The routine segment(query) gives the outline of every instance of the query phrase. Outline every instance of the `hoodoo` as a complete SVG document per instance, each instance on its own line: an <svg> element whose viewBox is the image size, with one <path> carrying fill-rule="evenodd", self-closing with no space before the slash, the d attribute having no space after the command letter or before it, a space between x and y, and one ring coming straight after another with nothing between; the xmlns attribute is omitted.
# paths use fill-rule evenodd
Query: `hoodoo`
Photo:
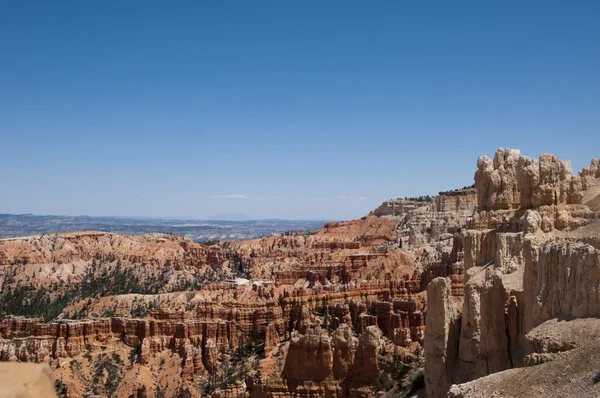
<svg viewBox="0 0 600 398"><path fill-rule="evenodd" d="M389 200L360 220L328 223L315 232L297 232L240 242L222 242L209 247L169 233L131 236L100 232L69 233L0 240L1 299L0 360L11 362L39 362L51 369L59 396L76 397L89 393L108 396L349 397L369 397L386 392L406 397L421 389L430 397L519 396L522 388L536 388L537 395L556 396L576 390L587 396L599 392L596 374L600 361L595 355L600 328L600 233L600 161L595 159L575 177L568 162L546 154L535 160L510 149L499 149L492 160L484 156L478 159L474 186L429 196ZM559 379L560 387L547 383Z"/></svg>
<svg viewBox="0 0 600 398"><path fill-rule="evenodd" d="M447 293L447 284L440 278L433 280L428 291L428 310L425 334L425 367L427 395L432 397L519 396L571 396L575 390L588 397L599 392L595 379L597 370L592 357L587 358L588 364L567 368L567 362L585 357L598 347L594 345L600 308L598 289L600 282L600 215L597 203L600 197L600 182L599 161L595 159L576 176L572 175L570 162L558 159L555 155L544 154L537 160L520 155L519 151L498 149L493 160L484 156L479 158L475 175L475 187L477 191L477 210L469 220L467 228L456 236L456 245L462 248L464 260L455 264L465 270L464 297L463 302L452 301Z"/></svg>

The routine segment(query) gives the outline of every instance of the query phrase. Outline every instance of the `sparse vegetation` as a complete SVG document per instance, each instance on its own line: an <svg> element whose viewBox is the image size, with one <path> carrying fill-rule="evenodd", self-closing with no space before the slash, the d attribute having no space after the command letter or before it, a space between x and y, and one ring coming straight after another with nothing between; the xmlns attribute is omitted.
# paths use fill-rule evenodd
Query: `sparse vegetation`
<svg viewBox="0 0 600 398"><path fill-rule="evenodd" d="M374 387L376 391L387 391L394 387L395 383L386 373L382 371L377 378L375 382Z"/></svg>
<svg viewBox="0 0 600 398"><path fill-rule="evenodd" d="M129 353L129 366L130 370L134 365L137 360L137 354L139 350L139 342Z"/></svg>
<svg viewBox="0 0 600 398"><path fill-rule="evenodd" d="M165 390L160 387L157 387L155 393L155 398L166 398L166 394Z"/></svg>
<svg viewBox="0 0 600 398"><path fill-rule="evenodd" d="M200 381L199 387L203 394L209 395L219 389L224 389L233 384L238 380L244 380L250 371L257 368L259 359L264 357L264 334L252 332L249 340L244 344L240 344L239 348L230 354L222 350L219 356L219 368L207 377L209 378Z"/></svg>
<svg viewBox="0 0 600 398"><path fill-rule="evenodd" d="M0 320L8 315L21 315L29 317L43 317L46 322L57 317L63 310L63 308L71 302L72 298L69 294L54 294L58 289L56 283L47 288L20 285L12 289L8 288L7 279L2 286L2 292L0 296Z"/></svg>
<svg viewBox="0 0 600 398"><path fill-rule="evenodd" d="M593 383L596 384L600 383L600 371L596 372L596 373L593 378Z"/></svg>
<svg viewBox="0 0 600 398"><path fill-rule="evenodd" d="M439 195L451 195L454 193L455 193L467 190L473 189L475 188L475 184L474 184L467 186L467 185L462 187L462 188L453 189L453 190L439 192Z"/></svg>
<svg viewBox="0 0 600 398"><path fill-rule="evenodd" d="M208 246L219 245L220 241L221 240L212 240L209 239L205 240L197 240L198 243Z"/></svg>
<svg viewBox="0 0 600 398"><path fill-rule="evenodd" d="M429 195L424 195L426 196L408 197L400 198L408 201L425 202L430 202L432 201L432 197Z"/></svg>
<svg viewBox="0 0 600 398"><path fill-rule="evenodd" d="M193 398L193 396L189 388L183 388L183 385L177 392L174 398Z"/></svg>
<svg viewBox="0 0 600 398"><path fill-rule="evenodd" d="M226 274L219 274L210 269L205 272L195 268L172 284L169 267L165 267L165 272L158 274L148 274L142 279L134 271L136 264L131 264L124 268L120 260L112 261L108 258L99 261L94 259L78 285L68 281L54 282L46 286L17 284L15 278L18 265L6 272L11 276L4 279L1 287L0 300L0 319L8 315L20 315L30 317L43 317L45 321L53 320L61 314L66 306L83 299L89 299L79 311L68 314L70 318L77 319L85 317L92 303L89 298L130 294L155 294L167 291L175 291L198 290L210 283L216 282L225 278ZM155 308L157 304L152 302L147 304L136 302L131 308L131 317L144 317L150 309ZM239 259L234 259L237 269L248 277L247 269ZM103 310L102 316L111 317L116 315L116 306Z"/></svg>
<svg viewBox="0 0 600 398"><path fill-rule="evenodd" d="M110 357L105 354L100 354L94 362L92 366L93 373L92 378L92 384L90 387L95 394L101 394L103 393L109 396L112 396L120 383L123 376L123 363L118 356L114 356Z"/></svg>
<svg viewBox="0 0 600 398"><path fill-rule="evenodd" d="M55 385L54 385L57 396L61 398L64 397L66 397L67 392L67 388L65 384L63 383L62 379L55 381Z"/></svg>

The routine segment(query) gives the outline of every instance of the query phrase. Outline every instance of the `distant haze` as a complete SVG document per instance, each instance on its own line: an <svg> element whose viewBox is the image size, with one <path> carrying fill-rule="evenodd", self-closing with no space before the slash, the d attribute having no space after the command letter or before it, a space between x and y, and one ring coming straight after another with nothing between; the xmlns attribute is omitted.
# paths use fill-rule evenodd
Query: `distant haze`
<svg viewBox="0 0 600 398"><path fill-rule="evenodd" d="M205 217L206 220L225 220L240 221L244 221L251 220L251 218L244 214L238 213L221 213L216 215L212 216Z"/></svg>
<svg viewBox="0 0 600 398"><path fill-rule="evenodd" d="M222 220L184 220L118 217L78 217L43 215L22 215L0 214L0 239L18 237L65 232L84 231L99 231L133 235L138 235L152 233L172 233L190 238L198 241L217 240L241 240L250 239L293 231L312 231L322 227L325 221L313 220L266 220L244 221Z"/></svg>

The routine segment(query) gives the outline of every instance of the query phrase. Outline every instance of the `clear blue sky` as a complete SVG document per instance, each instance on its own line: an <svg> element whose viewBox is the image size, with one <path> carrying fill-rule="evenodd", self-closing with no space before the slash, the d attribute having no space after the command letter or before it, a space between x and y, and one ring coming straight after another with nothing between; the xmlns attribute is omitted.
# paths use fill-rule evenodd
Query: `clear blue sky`
<svg viewBox="0 0 600 398"><path fill-rule="evenodd" d="M432 194L472 183L478 155L492 155L498 147L518 148L532 157L548 151L571 160L576 170L600 154L600 1L537 1L185 1L0 1L0 213L202 217L227 212L243 213L254 218L350 219L359 217L390 197Z"/></svg>

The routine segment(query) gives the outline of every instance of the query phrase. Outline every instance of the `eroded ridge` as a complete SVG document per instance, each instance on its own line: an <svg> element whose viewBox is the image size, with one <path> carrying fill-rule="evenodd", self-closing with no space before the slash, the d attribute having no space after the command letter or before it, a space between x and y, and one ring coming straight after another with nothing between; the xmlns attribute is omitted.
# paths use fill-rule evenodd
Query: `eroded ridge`
<svg viewBox="0 0 600 398"><path fill-rule="evenodd" d="M600 193L600 161L596 158L575 177L572 173L570 162L558 159L555 155L543 154L538 160L520 155L519 151L498 149L493 160L484 156L478 159L475 185L477 192L477 210L468 222L468 227L459 234L457 244L463 249L463 261L459 262L465 270L463 303L450 302L446 293L447 288L441 280L434 279L428 299L428 314L425 333L425 369L428 397L458 396L565 396L566 391L597 395L595 384L590 382L592 367L580 367L557 389L554 381L544 386L545 372L557 374L571 356L585 356L594 340L584 336L579 318L597 318L600 314L598 289L600 285L599 216L597 203ZM446 309L436 319L431 317L433 307ZM528 371L527 366L544 366L544 371ZM585 321L595 325L596 319ZM440 361L449 365L440 367Z"/></svg>

